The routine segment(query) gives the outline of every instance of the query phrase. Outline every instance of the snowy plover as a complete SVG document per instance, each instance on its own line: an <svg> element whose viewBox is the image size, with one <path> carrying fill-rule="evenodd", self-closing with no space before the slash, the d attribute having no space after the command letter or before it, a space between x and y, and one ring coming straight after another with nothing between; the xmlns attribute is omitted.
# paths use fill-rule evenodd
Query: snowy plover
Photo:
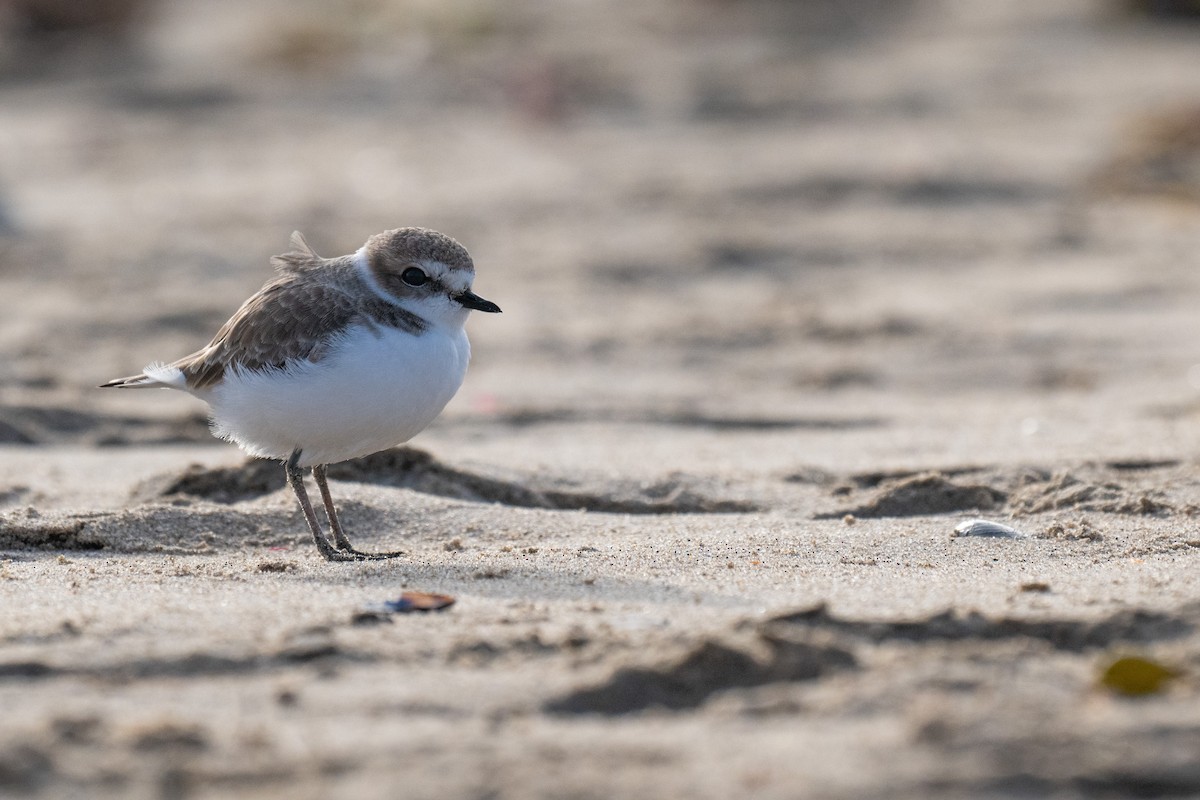
<svg viewBox="0 0 1200 800"><path fill-rule="evenodd" d="M271 260L279 274L242 305L205 348L169 364L153 363L141 374L111 381L102 387L179 389L210 404L213 434L232 441L253 456L284 460L287 481L294 491L322 556L334 562L393 557L400 553L364 553L353 548L340 525L326 479L326 465L370 454L405 442L425 428L455 394L464 379L471 349L463 326L470 310L498 313L501 308L471 292L475 268L467 251L456 240L426 228L401 228L372 236L355 254L329 259L318 256L297 231L292 237L292 250ZM302 467L310 467L321 494L333 541L323 533L303 484Z"/></svg>

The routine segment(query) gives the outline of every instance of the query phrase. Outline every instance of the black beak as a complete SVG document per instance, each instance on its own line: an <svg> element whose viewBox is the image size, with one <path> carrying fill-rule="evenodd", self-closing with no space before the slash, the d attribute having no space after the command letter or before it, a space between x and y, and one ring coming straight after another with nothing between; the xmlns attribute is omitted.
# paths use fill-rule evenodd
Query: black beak
<svg viewBox="0 0 1200 800"><path fill-rule="evenodd" d="M490 313L500 313L501 309L498 305L479 296L470 291L466 291L452 298L465 307L469 309Z"/></svg>

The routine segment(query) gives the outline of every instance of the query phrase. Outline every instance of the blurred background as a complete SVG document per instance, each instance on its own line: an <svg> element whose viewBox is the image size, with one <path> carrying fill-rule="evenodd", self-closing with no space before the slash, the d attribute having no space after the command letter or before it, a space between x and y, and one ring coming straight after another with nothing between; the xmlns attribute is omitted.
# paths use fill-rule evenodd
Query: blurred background
<svg viewBox="0 0 1200 800"><path fill-rule="evenodd" d="M896 453L919 431L949 446L1022 447L1035 435L1066 448L1104 447L1105 420L1116 416L1190 436L1200 411L1200 3L1087 0L998 3L981 0L262 0L3 0L0 4L0 442L109 444L208 440L201 408L187 397L101 394L95 384L195 350L269 274L268 258L299 228L322 255L350 253L374 232L406 225L432 226L462 240L477 260L477 291L503 306L504 316L472 319L475 366L448 419L517 425L612 418L721 429L872 427L896 432Z"/></svg>

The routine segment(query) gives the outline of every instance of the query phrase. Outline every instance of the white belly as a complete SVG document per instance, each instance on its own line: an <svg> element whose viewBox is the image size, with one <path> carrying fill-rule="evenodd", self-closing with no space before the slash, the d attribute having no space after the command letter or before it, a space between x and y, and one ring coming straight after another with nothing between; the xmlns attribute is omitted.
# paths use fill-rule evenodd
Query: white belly
<svg viewBox="0 0 1200 800"><path fill-rule="evenodd" d="M206 398L212 407L213 433L235 442L250 455L286 460L297 448L302 451L300 466L333 463L366 455L407 441L427 426L447 404L463 382L470 354L466 331L430 330L419 336L389 329L379 333L360 327L347 332L339 346L317 363L297 362L285 370L230 375Z"/></svg>

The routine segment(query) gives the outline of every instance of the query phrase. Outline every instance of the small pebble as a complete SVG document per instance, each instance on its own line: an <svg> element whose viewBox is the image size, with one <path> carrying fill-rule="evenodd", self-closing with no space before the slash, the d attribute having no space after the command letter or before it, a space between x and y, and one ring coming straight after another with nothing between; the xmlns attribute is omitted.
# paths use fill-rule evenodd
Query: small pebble
<svg viewBox="0 0 1200 800"><path fill-rule="evenodd" d="M964 521L955 527L952 537L965 537L969 536L995 538L1028 538L1028 534L1003 524L996 522L977 518Z"/></svg>
<svg viewBox="0 0 1200 800"><path fill-rule="evenodd" d="M1166 689L1169 684L1182 675L1177 669L1147 658L1136 656L1127 656L1118 658L1107 666L1100 677L1099 684L1117 694L1132 697L1157 694Z"/></svg>
<svg viewBox="0 0 1200 800"><path fill-rule="evenodd" d="M449 595L416 591L409 591L401 594L397 599L364 606L362 610L368 614L385 614L434 611L444 610L455 603L455 598Z"/></svg>

